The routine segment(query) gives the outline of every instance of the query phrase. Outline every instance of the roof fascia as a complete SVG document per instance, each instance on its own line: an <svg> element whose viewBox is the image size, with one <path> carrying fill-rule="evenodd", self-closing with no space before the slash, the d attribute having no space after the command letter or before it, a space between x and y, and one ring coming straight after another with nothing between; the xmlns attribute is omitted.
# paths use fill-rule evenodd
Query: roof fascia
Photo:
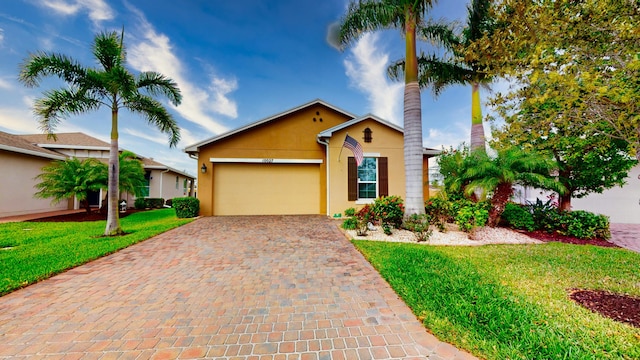
<svg viewBox="0 0 640 360"><path fill-rule="evenodd" d="M0 149L18 153L35 156L40 157L57 160L65 160L66 158L65 156L61 155L60 156L52 154L48 154L41 152L25 149L20 148L6 145L1 145L0 143Z"/></svg>
<svg viewBox="0 0 640 360"><path fill-rule="evenodd" d="M404 132L403 128L397 125L382 119L376 116L371 114L367 114L367 115L351 120L333 127L322 132L318 134L318 138L329 138L336 132L368 119L371 119L384 125L401 133L405 133Z"/></svg>

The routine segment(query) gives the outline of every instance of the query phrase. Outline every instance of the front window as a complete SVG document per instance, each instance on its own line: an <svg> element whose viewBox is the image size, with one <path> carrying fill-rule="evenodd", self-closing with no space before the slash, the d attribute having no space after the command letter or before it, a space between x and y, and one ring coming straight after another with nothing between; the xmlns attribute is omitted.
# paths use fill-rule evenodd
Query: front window
<svg viewBox="0 0 640 360"><path fill-rule="evenodd" d="M377 158L368 157L363 159L363 161L359 167L358 165L358 199L373 199L377 198Z"/></svg>

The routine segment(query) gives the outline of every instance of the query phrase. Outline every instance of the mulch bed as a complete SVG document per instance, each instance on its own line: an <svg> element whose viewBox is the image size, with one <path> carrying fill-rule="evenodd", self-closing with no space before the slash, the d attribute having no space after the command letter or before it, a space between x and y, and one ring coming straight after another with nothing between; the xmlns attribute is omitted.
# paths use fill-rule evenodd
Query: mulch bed
<svg viewBox="0 0 640 360"><path fill-rule="evenodd" d="M612 293L600 290L573 290L569 296L572 300L589 309L611 319L629 324L640 329L640 298L635 298L630 296Z"/></svg>
<svg viewBox="0 0 640 360"><path fill-rule="evenodd" d="M606 247L619 247L619 246L606 240L597 238L591 239L582 239L564 235L556 233L548 233L544 231L536 231L532 232L522 232L525 234L535 239L546 242L561 242L570 244L585 245L590 245Z"/></svg>
<svg viewBox="0 0 640 360"><path fill-rule="evenodd" d="M50 217L34 219L28 222L80 222L95 221L106 220L107 216L106 212L102 213L98 211L93 211L90 213L82 212L70 214L54 216ZM129 209L125 212L120 214L119 218L123 218L131 214L147 210Z"/></svg>

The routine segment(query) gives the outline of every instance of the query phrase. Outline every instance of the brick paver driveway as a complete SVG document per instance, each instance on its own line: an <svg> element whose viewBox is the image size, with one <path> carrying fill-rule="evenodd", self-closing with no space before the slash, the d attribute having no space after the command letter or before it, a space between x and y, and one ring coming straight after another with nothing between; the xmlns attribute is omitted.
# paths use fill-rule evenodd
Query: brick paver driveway
<svg viewBox="0 0 640 360"><path fill-rule="evenodd" d="M472 359L470 355L439 341L425 330L405 305L346 239L331 220L318 216L296 217L267 216L203 218L107 257L98 260L0 298L0 358L129 359L209 358L230 359Z"/></svg>

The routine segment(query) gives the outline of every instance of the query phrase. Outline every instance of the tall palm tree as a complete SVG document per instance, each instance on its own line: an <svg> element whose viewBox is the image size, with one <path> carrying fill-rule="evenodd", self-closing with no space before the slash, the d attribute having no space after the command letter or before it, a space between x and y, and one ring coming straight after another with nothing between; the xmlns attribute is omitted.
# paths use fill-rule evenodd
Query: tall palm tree
<svg viewBox="0 0 640 360"><path fill-rule="evenodd" d="M494 22L490 16L489 11L492 0L472 0L468 8L468 16L466 25L458 36L451 28L441 30L442 34L439 38L444 46L454 54L452 58L444 60L433 55L429 56L422 54L418 57L418 63L419 81L421 88L431 87L434 95L438 96L445 87L454 84L470 84L472 89L470 151L480 150L485 151L485 137L482 119L480 96L480 87L487 87L492 79L478 62L467 57L464 52L473 42L492 32L495 26ZM404 59L392 64L389 68L389 74L391 78L398 79L402 74ZM427 34L419 34L426 37L432 33L426 28Z"/></svg>
<svg viewBox="0 0 640 360"><path fill-rule="evenodd" d="M539 187L563 193L566 189L550 174L558 168L556 163L548 158L530 151L525 151L515 146L498 150L497 156L490 158L485 151L478 150L471 153L465 170L461 177L466 185L464 190L469 195L479 188L492 193L491 200L491 208L489 215L488 226L497 226L506 204L513 194L513 184Z"/></svg>
<svg viewBox="0 0 640 360"><path fill-rule="evenodd" d="M62 119L68 116L82 114L105 106L111 110L111 124L108 191L108 209L107 222L104 234L108 236L122 234L118 210L119 190L118 113L121 108L125 108L146 118L149 123L168 135L170 146L175 146L180 138L179 127L171 115L161 103L152 97L162 95L176 106L180 104L182 97L179 89L173 80L155 72L143 72L135 76L126 67L126 53L123 45L124 31L119 35L115 32L101 33L96 36L92 48L93 55L100 65L98 68L86 67L69 57L58 53L40 52L31 55L21 65L19 80L29 87L37 87L43 77L55 76L67 83L68 87L46 91L43 97L35 100L34 111L39 119L41 129L55 138L54 130Z"/></svg>
<svg viewBox="0 0 640 360"><path fill-rule="evenodd" d="M339 23L338 34L339 43L343 48L355 41L365 32L387 29L398 29L403 33L405 40L406 61L404 65L405 82L404 97L404 152L406 187L406 215L425 213L423 194L423 151L420 88L418 80L418 73L416 43L416 30L422 26L428 12L437 0L361 0L351 2L346 13Z"/></svg>

